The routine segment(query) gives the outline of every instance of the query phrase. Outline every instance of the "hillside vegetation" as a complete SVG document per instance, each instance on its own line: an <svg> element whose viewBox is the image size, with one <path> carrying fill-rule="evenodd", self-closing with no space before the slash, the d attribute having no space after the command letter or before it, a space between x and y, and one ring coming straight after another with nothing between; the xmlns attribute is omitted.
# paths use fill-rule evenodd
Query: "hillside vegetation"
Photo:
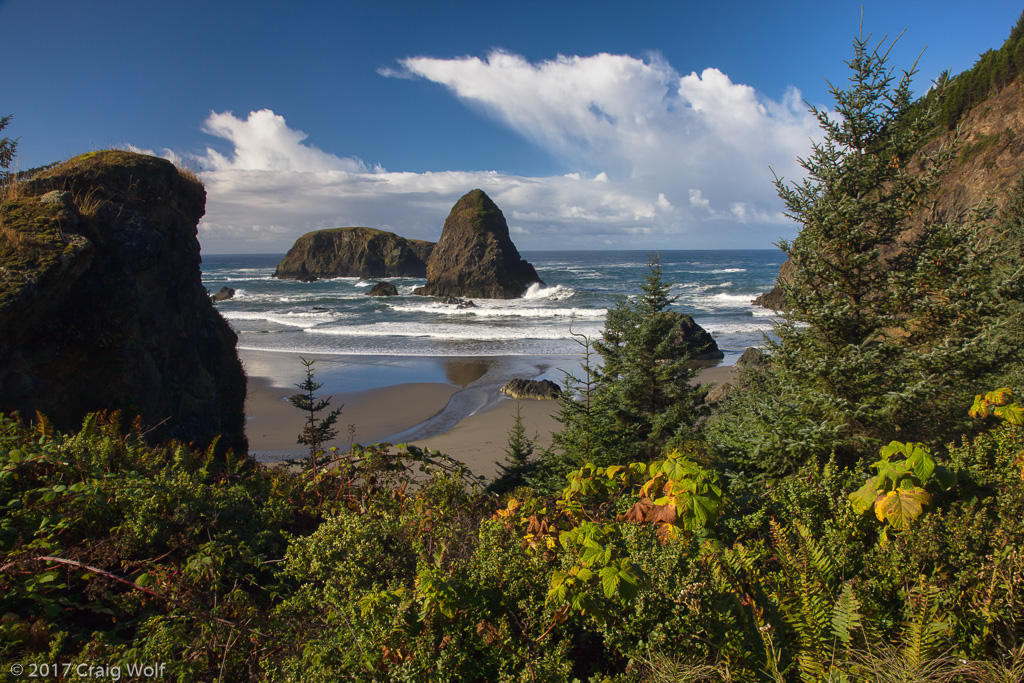
<svg viewBox="0 0 1024 683"><path fill-rule="evenodd" d="M943 129L952 131L973 108L987 100L992 94L1008 85L1024 73L1024 13L1022 15L1001 48L984 52L971 69L953 77L946 72L939 79L939 88L929 92L922 100L922 106L937 105L936 125Z"/></svg>

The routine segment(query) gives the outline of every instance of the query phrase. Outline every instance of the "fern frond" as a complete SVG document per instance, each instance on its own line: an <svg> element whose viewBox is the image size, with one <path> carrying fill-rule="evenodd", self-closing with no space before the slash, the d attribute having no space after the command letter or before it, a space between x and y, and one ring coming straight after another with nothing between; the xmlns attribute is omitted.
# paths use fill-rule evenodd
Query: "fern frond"
<svg viewBox="0 0 1024 683"><path fill-rule="evenodd" d="M36 421L35 430L39 437L49 439L53 438L55 431L53 424L43 413L36 411Z"/></svg>
<svg viewBox="0 0 1024 683"><path fill-rule="evenodd" d="M941 643L941 636L948 628L948 623L941 620L938 611L938 589L922 582L908 594L907 617L902 635L903 655L908 668L920 667L930 659Z"/></svg>
<svg viewBox="0 0 1024 683"><path fill-rule="evenodd" d="M795 521L790 528L795 529L796 534L772 521L771 536L781 570L771 594L783 617L796 636L795 655L802 681L827 681L835 653L836 638L833 634L833 622L835 599L831 585L835 572L835 563L805 526Z"/></svg>
<svg viewBox="0 0 1024 683"><path fill-rule="evenodd" d="M839 640L845 648L849 649L852 643L854 631L862 627L862 616L860 612L861 604L853 592L852 581L848 581L844 585L839 597L836 601L833 612L832 621L832 627L833 633Z"/></svg>

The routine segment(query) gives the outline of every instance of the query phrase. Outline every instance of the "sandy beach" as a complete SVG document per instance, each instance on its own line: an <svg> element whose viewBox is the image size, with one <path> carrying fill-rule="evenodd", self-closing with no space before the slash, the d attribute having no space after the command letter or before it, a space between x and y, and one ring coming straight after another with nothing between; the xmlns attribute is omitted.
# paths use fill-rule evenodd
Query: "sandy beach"
<svg viewBox="0 0 1024 683"><path fill-rule="evenodd" d="M346 449L352 442L364 444L379 442L406 443L441 451L465 463L476 474L491 478L497 471L496 462L502 461L517 402L497 391L510 378L551 379L562 384L563 370L578 370L577 357L378 357L328 356L315 358L316 379L324 384L318 395L332 397L331 406L344 405L339 424L339 438L332 444ZM244 350L239 352L248 375L247 434L252 455L264 463L303 456L305 450L295 441L305 417L286 400L299 390L293 386L305 378L298 354ZM560 427L554 417L559 405L557 401L524 400L518 403L528 437L536 436L539 447L551 445L551 433ZM703 384L729 381L735 371L731 365L702 369L698 380Z"/></svg>

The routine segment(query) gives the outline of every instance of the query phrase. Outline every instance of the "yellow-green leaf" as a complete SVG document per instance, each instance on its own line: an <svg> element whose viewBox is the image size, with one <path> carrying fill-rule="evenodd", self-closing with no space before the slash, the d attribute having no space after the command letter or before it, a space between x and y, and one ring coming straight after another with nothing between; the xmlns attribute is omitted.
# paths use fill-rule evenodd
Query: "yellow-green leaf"
<svg viewBox="0 0 1024 683"><path fill-rule="evenodd" d="M881 521L885 521L896 530L904 530L923 513L923 505L930 503L930 495L922 488L915 486L910 488L901 488L890 492L877 501L875 505L876 516Z"/></svg>
<svg viewBox="0 0 1024 683"><path fill-rule="evenodd" d="M863 486L854 493L850 494L849 499L854 510L859 514L864 514L874 505L877 494L878 477L871 477Z"/></svg>
<svg viewBox="0 0 1024 683"><path fill-rule="evenodd" d="M1024 407L1017 403L1011 403L1007 405L995 408L994 413L996 417L1000 418L1013 425L1020 425L1024 424Z"/></svg>

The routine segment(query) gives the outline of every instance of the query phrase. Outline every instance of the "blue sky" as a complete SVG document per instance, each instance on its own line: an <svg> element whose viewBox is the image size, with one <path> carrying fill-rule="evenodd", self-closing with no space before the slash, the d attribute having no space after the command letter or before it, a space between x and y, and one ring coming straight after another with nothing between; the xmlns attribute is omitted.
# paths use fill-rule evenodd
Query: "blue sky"
<svg viewBox="0 0 1024 683"><path fill-rule="evenodd" d="M670 248L764 248L795 233L771 187L771 169L791 179L800 175L795 161L817 132L801 101L830 106L825 78L841 83L863 4L865 32L878 38L906 31L893 53L892 65L907 69L924 49L915 86L920 93L943 68L958 73L1005 39L1023 9L1013 2L643 2L561 1L473 2L312 2L0 0L0 41L5 53L0 114L14 114L6 134L20 138L18 167L27 168L110 145L129 146L200 165L208 193L207 214L199 228L204 252L283 252L299 234L319 228L369 224L415 238L436 239L451 205L465 192L480 186L500 205L520 249Z"/></svg>

